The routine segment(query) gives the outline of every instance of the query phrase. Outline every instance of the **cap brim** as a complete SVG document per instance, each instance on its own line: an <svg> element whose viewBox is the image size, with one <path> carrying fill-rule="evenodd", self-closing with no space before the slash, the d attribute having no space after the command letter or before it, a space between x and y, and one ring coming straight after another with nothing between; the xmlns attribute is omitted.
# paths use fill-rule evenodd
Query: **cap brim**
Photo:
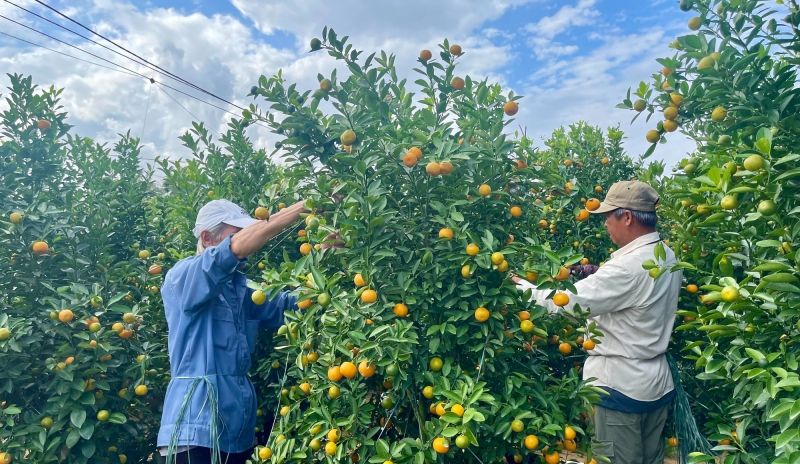
<svg viewBox="0 0 800 464"><path fill-rule="evenodd" d="M590 211L590 213L595 214L600 214L605 213L619 209L619 207L608 204L604 202L601 202L600 207L593 211Z"/></svg>
<svg viewBox="0 0 800 464"><path fill-rule="evenodd" d="M250 217L244 217L246 218L241 218L230 220L226 220L222 222L226 224L243 229L249 226L258 222L258 220Z"/></svg>

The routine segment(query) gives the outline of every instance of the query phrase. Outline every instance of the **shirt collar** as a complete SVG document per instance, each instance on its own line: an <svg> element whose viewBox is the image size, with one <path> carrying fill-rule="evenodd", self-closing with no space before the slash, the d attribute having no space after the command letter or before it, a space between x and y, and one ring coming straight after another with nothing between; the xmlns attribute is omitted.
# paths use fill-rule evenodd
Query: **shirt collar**
<svg viewBox="0 0 800 464"><path fill-rule="evenodd" d="M639 237L634 240L625 246L621 248L615 252L611 254L611 258L620 257L631 253L640 247L660 241L660 236L658 232L654 232Z"/></svg>

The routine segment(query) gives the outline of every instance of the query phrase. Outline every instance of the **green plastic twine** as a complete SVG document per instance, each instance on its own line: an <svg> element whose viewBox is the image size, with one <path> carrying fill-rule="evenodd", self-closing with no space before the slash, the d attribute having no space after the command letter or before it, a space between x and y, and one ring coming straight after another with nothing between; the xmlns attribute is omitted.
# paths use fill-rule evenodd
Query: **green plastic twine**
<svg viewBox="0 0 800 464"><path fill-rule="evenodd" d="M698 451L708 455L714 455L710 448L711 446L705 437L699 431L694 417L692 413L688 395L683 388L681 381L677 363L668 352L666 355L673 381L676 395L672 405L673 413L673 419L675 423L676 434L679 441L679 451L678 462L682 464L687 462L687 458L689 453Z"/></svg>
<svg viewBox="0 0 800 464"><path fill-rule="evenodd" d="M211 464L218 464L221 460L219 445L218 419L219 415L218 401L214 385L208 376L200 377L176 377L176 379L193 379L188 391L184 397L177 419L172 432L166 458L166 464L175 464L177 446L182 425L190 403L194 395L197 388L201 382L205 382L208 391L206 400L209 404L211 421L210 427L211 443L212 447L211 452ZM206 407L204 402L201 412Z"/></svg>

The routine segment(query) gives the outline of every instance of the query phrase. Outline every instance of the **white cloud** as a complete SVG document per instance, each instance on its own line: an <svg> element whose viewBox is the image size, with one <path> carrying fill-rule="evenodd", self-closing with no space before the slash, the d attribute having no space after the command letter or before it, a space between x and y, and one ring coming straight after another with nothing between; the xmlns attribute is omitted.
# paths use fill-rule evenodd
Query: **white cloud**
<svg viewBox="0 0 800 464"><path fill-rule="evenodd" d="M447 38L465 48L456 74L501 83L505 89L524 95L515 125L528 126L530 136L548 136L553 129L582 119L603 126L620 124L631 137L628 149L634 155L647 149L643 137L647 124L628 125L631 114L614 108L628 89L658 69L653 57L670 54L664 47L671 39L658 30L626 34L611 25L603 30L608 36L593 36L601 45L596 51L584 54L578 46L551 40L571 27L598 22L593 0L579 0L534 24L548 24L526 39L548 62L521 81L518 70L524 49L515 43L494 44L491 39L512 37L520 32L482 26L530 0L444 0L437 2L410 0L400 5L386 3L345 0L334 5L303 0L293 3L282 1L231 0L236 7L268 34L280 29L297 38L297 43L289 49L278 48L237 18L226 15L209 16L170 9L145 9L117 0L80 0L70 3L71 14L154 63L230 101L245 106L254 100L244 97L260 75L272 76L281 68L286 81L297 83L299 89L315 89L318 73L328 75L338 63L325 53L307 53L307 42L328 24L366 53L383 49L395 54L400 78L417 79L412 69L422 47L437 51L436 44ZM32 75L38 84L66 88L62 100L77 133L110 143L129 130L137 137L141 132L151 85L145 80L96 67L0 37L0 69ZM164 155L176 158L190 155L177 138L196 120L157 88L152 89L143 140L145 157ZM186 108L216 131L223 131L230 115L167 89ZM256 146L271 149L276 138L265 129L251 126L248 131ZM80 45L86 49L150 76L151 71L124 60L99 47ZM238 110L156 74L156 79L239 114ZM23 37L75 55L80 53L21 30ZM666 149L681 155L684 145L674 144L675 134ZM2 14L17 14L0 1Z"/></svg>
<svg viewBox="0 0 800 464"><path fill-rule="evenodd" d="M569 5L563 6L552 16L541 18L538 22L527 24L524 29L528 32L543 38L551 39L574 26L581 26L592 24L600 14L597 10L591 8L598 0L579 0L575 6Z"/></svg>
<svg viewBox="0 0 800 464"><path fill-rule="evenodd" d="M667 45L671 39L661 27L636 33L603 37L603 45L589 53L553 61L534 73L522 92L527 97L520 102L519 120L529 123L529 136L536 138L548 136L554 127L570 124L580 119L603 128L619 124L628 137L625 145L629 154L635 157L645 152L650 146L643 137L646 131L655 127L657 116L646 122L644 117L640 117L633 125L628 124L635 113L614 108L624 99L628 88L637 86L639 81L650 81L650 76L660 68L654 57L671 55ZM668 165L672 165L695 146L678 132L669 136L670 143L657 149L653 159L665 159Z"/></svg>

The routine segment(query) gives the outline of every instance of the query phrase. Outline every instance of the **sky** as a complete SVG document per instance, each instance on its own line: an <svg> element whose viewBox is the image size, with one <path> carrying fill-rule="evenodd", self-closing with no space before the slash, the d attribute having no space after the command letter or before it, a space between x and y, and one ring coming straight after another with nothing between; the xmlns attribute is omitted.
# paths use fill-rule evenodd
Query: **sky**
<svg viewBox="0 0 800 464"><path fill-rule="evenodd" d="M655 117L648 122L641 118L631 125L632 112L615 108L625 97L626 92L662 69L655 59L674 55L667 45L685 32L690 14L679 11L676 0L410 0L399 2L362 0L156 0L129 2L120 0L45 0L41 1L175 75L244 108L254 100L246 96L260 75L272 76L281 69L288 82L298 82L298 89L316 89L318 72L329 76L336 63L325 53L308 53L308 43L328 25L366 54L383 49L397 56L398 74L414 80L413 66L421 49L434 49L446 38L464 48L457 74L496 82L524 97L510 131L523 128L538 144L555 129L583 120L603 128L619 125L626 135L626 152L635 158L649 148L644 133L655 126ZM203 121L213 130L223 132L231 114L136 76L78 61L0 34L0 111L7 109L8 73L31 75L38 86L64 88L62 103L77 134L111 144L127 131L142 138L144 159L159 156L174 159L192 156L177 138L190 128L192 121ZM34 0L0 0L0 14L113 62L239 115L238 109L153 72L17 8L12 3L74 30L80 29ZM0 32L109 67L113 66L0 17ZM676 132L651 158L673 165L694 148L694 142ZM264 147L271 151L277 136L264 127L250 126L247 131L257 148Z"/></svg>

